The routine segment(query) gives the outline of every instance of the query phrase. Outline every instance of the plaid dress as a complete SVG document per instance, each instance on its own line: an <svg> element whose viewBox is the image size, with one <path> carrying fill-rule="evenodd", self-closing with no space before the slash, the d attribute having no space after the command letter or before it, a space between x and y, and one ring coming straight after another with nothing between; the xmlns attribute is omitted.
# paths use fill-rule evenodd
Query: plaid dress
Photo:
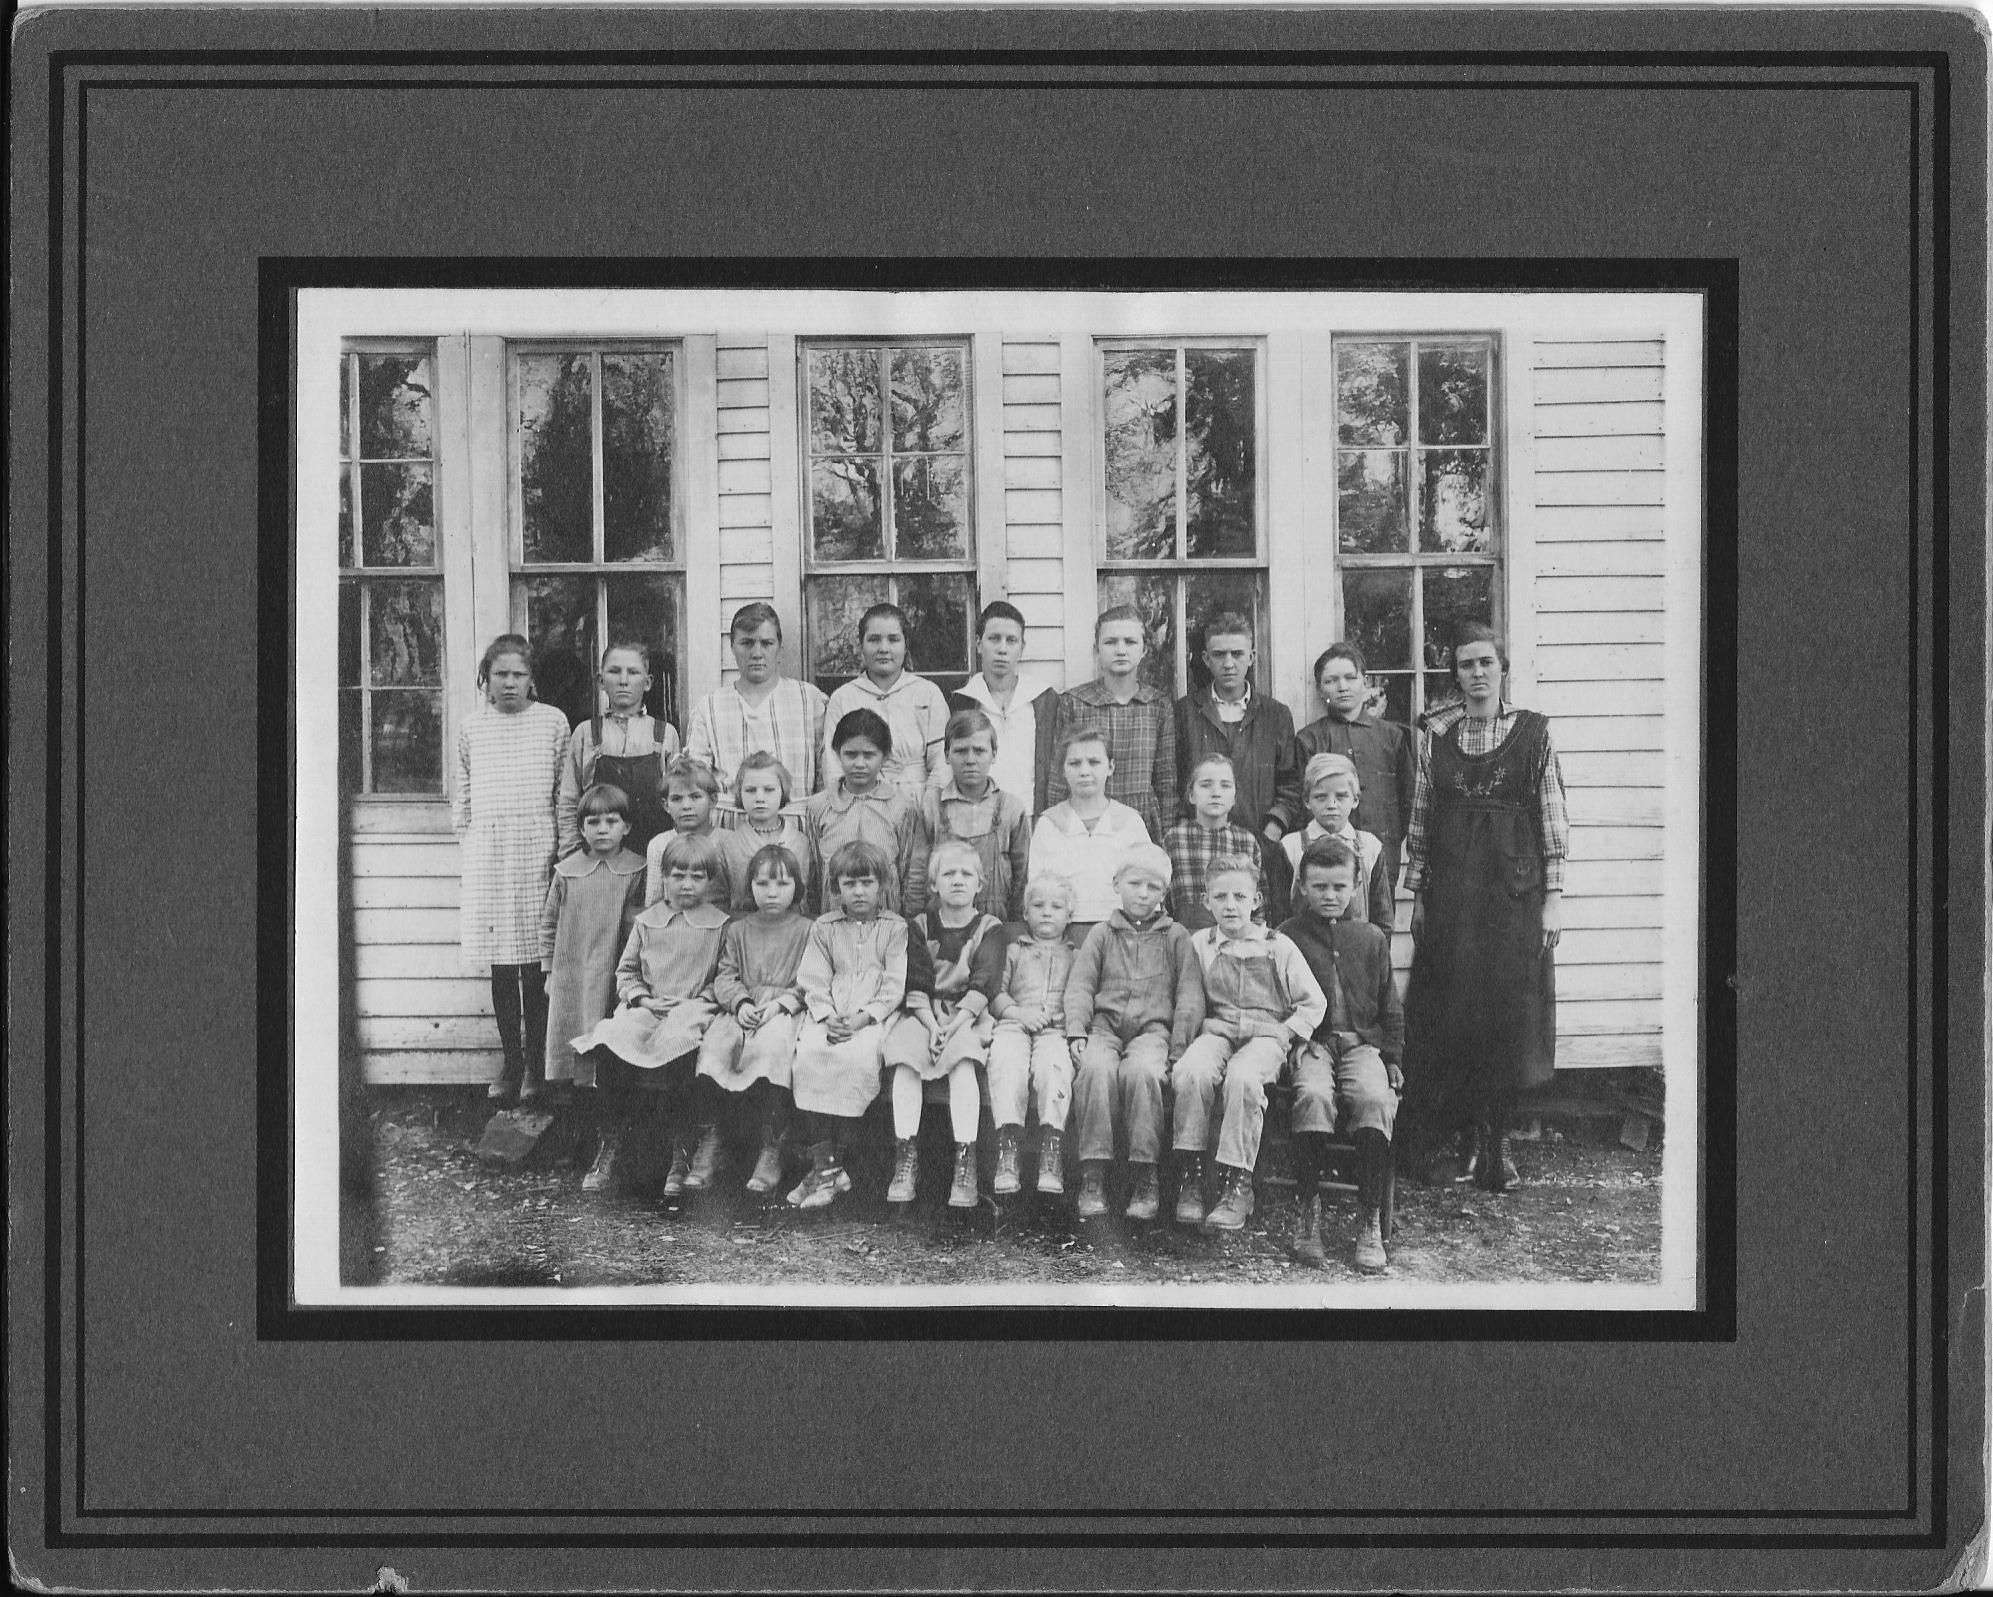
<svg viewBox="0 0 1993 1597"><path fill-rule="evenodd" d="M1055 712L1054 751L1074 733L1083 729L1100 731L1106 737L1114 770L1106 782L1106 796L1135 810L1152 839L1161 843L1166 826L1180 813L1173 701L1146 682L1139 684L1131 701L1120 704L1103 684L1096 680L1084 683L1061 696ZM1061 768L1055 767L1046 780L1047 807L1062 803L1070 794Z"/></svg>
<svg viewBox="0 0 1993 1597"><path fill-rule="evenodd" d="M541 920L555 857L557 789L570 732L566 715L550 705L534 702L516 714L501 713L487 704L467 719L459 733L456 781L452 796L452 823L462 848L461 942L464 961L473 968L538 961L550 951L543 943Z"/></svg>

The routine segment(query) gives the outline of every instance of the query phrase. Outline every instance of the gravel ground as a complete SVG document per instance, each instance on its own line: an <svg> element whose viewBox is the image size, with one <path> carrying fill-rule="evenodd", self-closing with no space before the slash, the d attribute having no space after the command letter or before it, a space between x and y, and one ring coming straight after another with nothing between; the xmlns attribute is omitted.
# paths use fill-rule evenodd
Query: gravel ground
<svg viewBox="0 0 1993 1597"><path fill-rule="evenodd" d="M946 1284L965 1281L1124 1284L1132 1282L1290 1283L1304 1279L1290 1252L1296 1206L1290 1186L1262 1185L1259 1209L1244 1232L1223 1236L1114 1219L1081 1227L1065 1205L1027 1195L998 1207L986 1194L990 1151L984 1148L985 1201L973 1212L945 1208L948 1154L938 1116L929 1116L919 1200L902 1216L881 1201L890 1153L881 1140L852 1156L855 1189L819 1219L745 1193L749 1154L735 1154L713 1192L667 1206L655 1193L663 1172L657 1159L625 1155L614 1191L598 1195L579 1191L587 1150L560 1121L521 1167L493 1165L474 1152L490 1111L464 1094L383 1090L371 1099L372 1197L348 1208L344 1251L349 1282L511 1286L718 1283ZM1660 1152L1553 1139L1512 1144L1524 1185L1499 1197L1464 1184L1427 1188L1401 1178L1390 1277L1424 1281L1643 1282L1658 1278L1660 1244ZM1349 1194L1325 1194L1326 1271L1312 1279L1349 1278L1355 1204Z"/></svg>

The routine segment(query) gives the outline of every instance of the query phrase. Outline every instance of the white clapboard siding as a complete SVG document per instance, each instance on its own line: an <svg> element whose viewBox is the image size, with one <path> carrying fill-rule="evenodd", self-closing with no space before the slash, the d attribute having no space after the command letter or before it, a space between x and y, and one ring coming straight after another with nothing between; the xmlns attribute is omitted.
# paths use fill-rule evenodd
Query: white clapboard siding
<svg viewBox="0 0 1993 1597"><path fill-rule="evenodd" d="M1005 338L1002 348L1004 527L1006 596L1026 618L1026 639L1021 665L1027 672L1057 684L1063 681L1065 650L1064 626L1065 540L1061 449L1063 413L1059 342L1054 338Z"/></svg>
<svg viewBox="0 0 1993 1597"><path fill-rule="evenodd" d="M1533 703L1552 717L1572 820L1563 902L1565 931L1558 952L1559 1068L1576 1069L1658 1063L1662 964L1661 863L1664 851L1665 609L1667 466L1662 399L1667 349L1654 337L1537 340L1531 350L1532 448L1529 483L1536 632Z"/></svg>
<svg viewBox="0 0 1993 1597"><path fill-rule="evenodd" d="M722 612L728 614L743 603L774 598L772 453L768 347L765 339L734 336L721 339L717 353L716 401L718 408L718 525L724 531L720 539L719 595Z"/></svg>

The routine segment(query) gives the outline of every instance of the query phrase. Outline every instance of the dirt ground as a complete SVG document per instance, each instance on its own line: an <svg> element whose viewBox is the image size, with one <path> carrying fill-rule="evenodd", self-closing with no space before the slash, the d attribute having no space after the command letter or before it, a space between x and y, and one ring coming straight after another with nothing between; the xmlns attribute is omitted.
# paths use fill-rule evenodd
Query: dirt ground
<svg viewBox="0 0 1993 1597"><path fill-rule="evenodd" d="M474 1152L490 1110L466 1092L375 1090L357 1132L372 1140L372 1193L349 1205L342 1245L348 1282L497 1286L585 1286L672 1283L945 1284L964 1281L1123 1285L1132 1282L1289 1283L1301 1280L1290 1246L1297 1207L1290 1184L1263 1181L1258 1211L1241 1234L1209 1235L1162 1221L1145 1225L1114 1218L1081 1227L1066 1204L1027 1193L998 1206L986 1191L992 1151L983 1151L984 1199L975 1211L949 1211L944 1116L929 1114L919 1199L903 1217L882 1201L891 1150L882 1136L853 1151L854 1188L821 1219L744 1192L752 1151L734 1151L715 1190L667 1205L659 1197L660 1161L626 1154L610 1193L580 1192L588 1147L559 1120L523 1166L493 1165ZM1661 1233L1659 1140L1640 1152L1543 1127L1538 1139L1512 1144L1523 1186L1499 1196L1462 1183L1427 1188L1401 1177L1389 1276L1418 1281L1643 1282L1658 1277ZM1350 1276L1354 1200L1346 1193L1325 1193L1326 1280Z"/></svg>

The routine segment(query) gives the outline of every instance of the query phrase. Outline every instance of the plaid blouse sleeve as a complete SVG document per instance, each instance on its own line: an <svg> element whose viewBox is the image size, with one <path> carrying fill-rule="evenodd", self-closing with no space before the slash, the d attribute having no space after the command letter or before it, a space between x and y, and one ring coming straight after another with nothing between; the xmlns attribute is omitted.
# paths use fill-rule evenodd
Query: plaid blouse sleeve
<svg viewBox="0 0 1993 1597"><path fill-rule="evenodd" d="M1157 801L1161 824L1166 827L1177 814L1181 806L1177 775L1177 743L1174 705L1167 701L1159 702L1155 730L1156 747L1151 769L1152 785Z"/></svg>
<svg viewBox="0 0 1993 1597"><path fill-rule="evenodd" d="M1406 883L1407 889L1415 895L1421 892L1425 884L1426 858L1426 832L1431 805L1430 756L1430 733L1422 728L1414 734L1416 755L1412 805L1405 838L1408 865Z"/></svg>
<svg viewBox="0 0 1993 1597"><path fill-rule="evenodd" d="M1546 755L1538 793L1539 840L1544 860L1544 887L1546 892L1561 892L1563 887L1563 867L1568 848L1569 826L1565 792L1557 754L1546 733Z"/></svg>

